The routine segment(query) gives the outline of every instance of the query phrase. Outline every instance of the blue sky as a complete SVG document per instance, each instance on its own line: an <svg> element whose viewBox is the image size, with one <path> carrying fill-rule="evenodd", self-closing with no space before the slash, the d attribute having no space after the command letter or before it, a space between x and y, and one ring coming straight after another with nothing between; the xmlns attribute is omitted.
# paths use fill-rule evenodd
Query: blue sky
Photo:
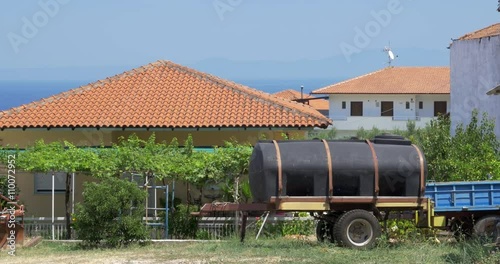
<svg viewBox="0 0 500 264"><path fill-rule="evenodd" d="M20 1L3 1L0 11L0 73L10 74L9 70L28 68L66 68L117 66L126 68L145 64L161 59L167 59L181 64L192 65L213 60L246 61L271 61L283 63L295 63L302 60L321 60L334 57L341 61L340 68L357 68L356 64L350 63L342 53L341 44L353 45L357 27L363 32L369 23L378 23L380 29L369 37L369 44L359 49L361 53L380 50L390 42L395 52L404 51L408 54L399 54L402 65L416 65L422 55L414 50L427 51L430 57L435 53L444 54L451 39L498 22L500 15L496 10L497 0L472 1L468 0L418 0L339 1L325 0L154 0L141 1L121 0L25 0ZM27 20L33 25L38 18L37 32L26 35L22 32ZM372 14L391 13L387 25L382 25ZM446 56L442 55L438 60L429 59L429 64L447 64ZM380 53L380 61L368 61L375 69L384 63L385 57ZM398 12L390 12L390 4L397 5ZM23 42L12 42L17 37L23 37ZM210 63L202 68L210 72ZM47 10L43 7L44 3L51 7Z"/></svg>

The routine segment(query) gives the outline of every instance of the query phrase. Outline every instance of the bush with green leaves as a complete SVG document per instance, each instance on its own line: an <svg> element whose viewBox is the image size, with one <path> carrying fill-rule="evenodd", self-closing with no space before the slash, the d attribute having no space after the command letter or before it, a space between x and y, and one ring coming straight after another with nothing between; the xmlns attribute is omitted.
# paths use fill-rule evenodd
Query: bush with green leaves
<svg viewBox="0 0 500 264"><path fill-rule="evenodd" d="M477 111L473 111L470 123L466 125L459 123L455 129L455 134L451 135L451 123L448 117L440 117L436 120L434 120L424 129L414 136L416 143L422 147L428 162L429 178L436 181L474 181L487 180L491 179L496 180L500 179L500 144L494 132L494 121L488 118L485 112L480 119Z"/></svg>
<svg viewBox="0 0 500 264"><path fill-rule="evenodd" d="M468 124L458 124L455 128L455 134L451 133L451 122L448 116L440 116L433 120L422 129L415 128L414 122L408 122L406 131L400 130L389 131L389 133L401 135L409 139L415 144L422 148L426 158L428 166L428 179L436 181L465 181L500 180L500 144L494 132L495 123L484 112L481 117L475 109L472 114L472 118ZM361 138L372 138L376 135L383 132L377 129L371 130L359 130L357 134Z"/></svg>
<svg viewBox="0 0 500 264"><path fill-rule="evenodd" d="M180 239L192 239L196 238L198 229L198 218L191 215L192 212L199 211L197 207L178 203L170 210L169 215L169 234L171 238ZM160 215L163 220L165 216L164 213L160 214Z"/></svg>
<svg viewBox="0 0 500 264"><path fill-rule="evenodd" d="M333 127L325 130L315 130L309 131L307 135L307 139L311 140L314 139L319 139L332 140L337 138L337 129Z"/></svg>
<svg viewBox="0 0 500 264"><path fill-rule="evenodd" d="M74 216L75 221L74 225L79 239L83 240L83 245L91 247L96 247L103 244L112 247L117 247L127 245L133 242L142 242L148 239L148 230L142 220L146 195L145 191L138 188L136 184L126 181L114 178L105 178L99 183L86 183L83 195L83 202L78 204L76 212Z"/></svg>
<svg viewBox="0 0 500 264"><path fill-rule="evenodd" d="M385 234L388 238L393 239L398 242L411 241L424 241L431 237L435 237L436 229L431 229L419 228L417 227L414 219L400 219L397 218L393 219L387 219L387 229ZM381 225L384 226L384 222L381 222Z"/></svg>
<svg viewBox="0 0 500 264"><path fill-rule="evenodd" d="M288 220L280 220L273 223L266 222L261 235L268 237L292 236L295 235L305 235L305 236L314 234L315 226L315 221L312 219L303 219L309 215L305 212L302 212L292 219ZM256 226L256 230L259 230L263 223L263 217L257 221Z"/></svg>

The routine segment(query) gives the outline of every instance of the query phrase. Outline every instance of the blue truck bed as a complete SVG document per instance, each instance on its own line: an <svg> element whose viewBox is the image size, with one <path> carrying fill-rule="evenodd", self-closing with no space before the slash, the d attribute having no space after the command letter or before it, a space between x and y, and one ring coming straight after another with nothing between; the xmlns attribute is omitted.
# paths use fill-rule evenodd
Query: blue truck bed
<svg viewBox="0 0 500 264"><path fill-rule="evenodd" d="M476 182L430 182L426 184L425 196L432 199L435 204L435 212L448 212L471 211L500 211L500 181L478 181Z"/></svg>

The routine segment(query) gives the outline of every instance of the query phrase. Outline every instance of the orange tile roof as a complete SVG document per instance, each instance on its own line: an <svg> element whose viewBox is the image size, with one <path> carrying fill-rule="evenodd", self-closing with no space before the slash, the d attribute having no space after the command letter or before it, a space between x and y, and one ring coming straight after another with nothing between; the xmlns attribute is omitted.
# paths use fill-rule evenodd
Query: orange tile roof
<svg viewBox="0 0 500 264"><path fill-rule="evenodd" d="M290 100L302 99L301 98L301 93L298 91L290 89L286 90L284 90L273 94L273 95L284 98ZM328 100L322 99L315 99L313 100L309 100L308 103L310 106L319 111L320 110L328 110L329 108L329 104ZM307 94L303 94L303 98L306 99L312 99L316 97L314 97Z"/></svg>
<svg viewBox="0 0 500 264"><path fill-rule="evenodd" d="M24 128L91 127L95 128L104 127L175 128L234 127L326 127L332 122L310 106L290 101L226 80L167 61L158 61L109 78L35 102L5 111L0 112L0 128Z"/></svg>
<svg viewBox="0 0 500 264"><path fill-rule="evenodd" d="M450 94L450 71L448 67L389 67L380 70L335 84L313 91L313 94Z"/></svg>
<svg viewBox="0 0 500 264"><path fill-rule="evenodd" d="M486 37L490 37L500 35L500 23L497 23L482 29L467 34L459 38L458 40L466 40L477 39Z"/></svg>

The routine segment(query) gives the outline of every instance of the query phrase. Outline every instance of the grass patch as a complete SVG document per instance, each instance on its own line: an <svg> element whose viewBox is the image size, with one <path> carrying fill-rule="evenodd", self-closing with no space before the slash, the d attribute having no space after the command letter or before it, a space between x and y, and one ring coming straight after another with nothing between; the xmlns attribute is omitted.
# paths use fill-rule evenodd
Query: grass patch
<svg viewBox="0 0 500 264"><path fill-rule="evenodd" d="M9 263L136 263L233 263L250 262L273 263L383 263L496 263L500 263L500 253L492 252L492 248L476 242L448 243L414 242L407 242L395 244L382 243L372 250L354 250L338 247L328 243L319 243L314 241L286 239L285 238L256 240L248 238L244 244L235 239L225 241L200 243L196 242L159 243L142 246L135 245L118 249L83 249L77 244L70 244L43 242L37 247L17 250L17 256L9 258ZM4 250L1 257L3 259L9 256Z"/></svg>

